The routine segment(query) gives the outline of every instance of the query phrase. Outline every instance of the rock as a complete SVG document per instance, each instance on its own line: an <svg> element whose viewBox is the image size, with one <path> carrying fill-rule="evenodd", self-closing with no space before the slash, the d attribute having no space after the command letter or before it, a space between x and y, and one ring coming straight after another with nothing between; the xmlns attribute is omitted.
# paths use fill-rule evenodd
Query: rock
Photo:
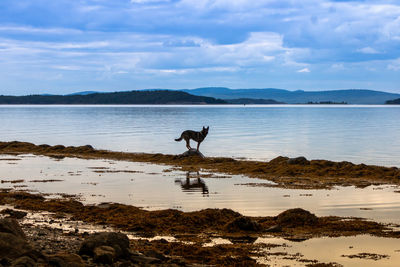
<svg viewBox="0 0 400 267"><path fill-rule="evenodd" d="M101 246L107 246L111 247L115 250L115 254L116 258L125 257L129 257L129 240L127 235L121 233L111 232L104 232L100 233L96 233L91 235L87 238L85 240L82 244L79 251L79 255L85 255L94 256L94 249Z"/></svg>
<svg viewBox="0 0 400 267"><path fill-rule="evenodd" d="M66 267L82 267L86 265L80 256L76 254L59 253L54 255L48 256L48 261L51 266Z"/></svg>
<svg viewBox="0 0 400 267"><path fill-rule="evenodd" d="M7 218L3 218L5 219L0 219L0 260L7 258L11 260L14 260L22 256L22 255L31 253L33 251L32 247L28 243L25 238L26 238L24 233L15 219Z"/></svg>
<svg viewBox="0 0 400 267"><path fill-rule="evenodd" d="M179 155L179 157L184 157L197 156L202 158L206 158L205 157L200 151L196 151L198 150L192 148L192 149L189 150Z"/></svg>
<svg viewBox="0 0 400 267"><path fill-rule="evenodd" d="M299 157L293 158L289 158L287 161L288 164L295 165L309 165L310 163L305 157L301 156Z"/></svg>
<svg viewBox="0 0 400 267"><path fill-rule="evenodd" d="M21 237L19 238L25 239L26 237L17 220L10 218L3 218L5 219L0 219L0 233L9 233L16 236L17 237Z"/></svg>
<svg viewBox="0 0 400 267"><path fill-rule="evenodd" d="M140 265L141 266L146 266L150 264L156 264L161 263L161 260L153 257L150 257L142 255L132 255L130 259L131 259L132 262Z"/></svg>
<svg viewBox="0 0 400 267"><path fill-rule="evenodd" d="M276 218L277 223L281 226L292 227L308 225L314 225L318 222L318 218L313 214L308 211L305 210L300 208L295 208L297 209L290 209L283 212L279 214Z"/></svg>
<svg viewBox="0 0 400 267"><path fill-rule="evenodd" d="M235 244L250 244L255 242L258 238L259 237L256 237L247 235L245 236L232 236L226 237L228 240Z"/></svg>
<svg viewBox="0 0 400 267"><path fill-rule="evenodd" d="M273 226L272 226L265 230L265 232L282 232L282 227L279 225L275 225Z"/></svg>
<svg viewBox="0 0 400 267"><path fill-rule="evenodd" d="M27 212L20 211L7 208L7 209L1 211L2 215L3 214L9 215L10 218L20 219L26 216L27 214Z"/></svg>
<svg viewBox="0 0 400 267"><path fill-rule="evenodd" d="M243 216L236 218L225 226L225 228L229 231L241 231L239 230L246 231L258 231L261 229L260 225L256 222L247 217Z"/></svg>
<svg viewBox="0 0 400 267"><path fill-rule="evenodd" d="M33 267L37 266L36 262L31 258L27 256L22 256L24 257L21 257L12 262L11 266L14 267Z"/></svg>
<svg viewBox="0 0 400 267"><path fill-rule="evenodd" d="M94 249L94 254L93 258L95 262L106 264L112 264L114 261L116 257L116 253L114 248L109 246L99 246Z"/></svg>
<svg viewBox="0 0 400 267"><path fill-rule="evenodd" d="M136 265L135 265L129 261L121 261L116 263L112 266L119 267L127 267L138 266Z"/></svg>
<svg viewBox="0 0 400 267"><path fill-rule="evenodd" d="M148 250L150 251L146 251L145 254L148 257L156 258L160 260L164 261L168 258L165 255L157 251L153 250Z"/></svg>

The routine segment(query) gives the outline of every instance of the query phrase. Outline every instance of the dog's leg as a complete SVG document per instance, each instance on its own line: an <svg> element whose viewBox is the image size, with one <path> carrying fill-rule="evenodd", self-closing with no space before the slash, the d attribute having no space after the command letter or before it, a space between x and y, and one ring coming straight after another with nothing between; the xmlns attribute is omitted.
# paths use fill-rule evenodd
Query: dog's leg
<svg viewBox="0 0 400 267"><path fill-rule="evenodd" d="M197 151L199 151L199 147L201 142L198 142L197 147Z"/></svg>
<svg viewBox="0 0 400 267"><path fill-rule="evenodd" d="M188 149L189 151L191 149L190 144L190 140L188 140L190 139L186 140L186 146Z"/></svg>

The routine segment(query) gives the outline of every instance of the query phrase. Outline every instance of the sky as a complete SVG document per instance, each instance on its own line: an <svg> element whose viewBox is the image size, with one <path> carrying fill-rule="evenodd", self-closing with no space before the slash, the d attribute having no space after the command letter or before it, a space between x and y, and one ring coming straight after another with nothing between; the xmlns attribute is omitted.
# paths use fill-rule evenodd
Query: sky
<svg viewBox="0 0 400 267"><path fill-rule="evenodd" d="M7 95L42 94L66 94L81 91L117 91L156 88L181 89L215 86L234 88L280 88L293 90L370 89L400 93L400 1L290 0L52 0L0 0L0 94Z"/></svg>

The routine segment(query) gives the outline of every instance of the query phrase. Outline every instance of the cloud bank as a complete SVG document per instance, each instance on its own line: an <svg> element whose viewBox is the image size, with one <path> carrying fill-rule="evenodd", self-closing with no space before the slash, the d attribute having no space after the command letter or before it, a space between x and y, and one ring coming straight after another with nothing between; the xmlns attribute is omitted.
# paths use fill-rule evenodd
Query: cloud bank
<svg viewBox="0 0 400 267"><path fill-rule="evenodd" d="M265 87L312 90L363 88L400 92L400 3L396 1L332 1L318 0L288 1L262 0L258 1L240 0L111 0L60 0L56 1L2 0L0 4L0 68L1 94L54 93L67 93L83 90L109 91L148 88L191 88L203 86L225 86L234 88Z"/></svg>

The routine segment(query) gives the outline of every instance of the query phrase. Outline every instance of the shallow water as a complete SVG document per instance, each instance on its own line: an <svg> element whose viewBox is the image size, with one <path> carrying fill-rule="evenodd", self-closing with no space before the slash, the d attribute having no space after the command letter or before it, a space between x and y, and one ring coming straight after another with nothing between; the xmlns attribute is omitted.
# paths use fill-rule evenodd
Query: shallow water
<svg viewBox="0 0 400 267"><path fill-rule="evenodd" d="M300 242L294 242L280 238L266 236L257 238L253 244L265 244L266 248L260 250L260 256L255 259L260 263L266 264L268 266L306 266L311 263L330 263L334 262L346 266L383 266L392 267L397 266L400 259L400 244L398 239L392 238L384 238L365 235L359 235L358 236L331 238L314 238ZM77 229L81 233L92 233L117 230L109 226L101 225L95 225L73 220L69 217L61 218L50 212L31 212L27 211L27 215L19 222L23 224L31 225L62 230L65 233L76 233ZM146 239L150 241L163 239L169 242L181 242L172 236L157 236L150 238L145 238L141 236L137 236L134 232L122 232L128 235L129 239ZM226 244L233 244L230 240L218 237L212 238L210 242L203 243L204 247ZM348 256L361 254L359 253L368 253L367 258L350 258ZM7 208L13 208L10 206L0 206L0 211ZM59 236L59 240L62 241L62 236ZM187 245L191 242L184 241ZM0 218L4 216L0 214Z"/></svg>
<svg viewBox="0 0 400 267"><path fill-rule="evenodd" d="M245 215L256 216L274 216L281 212L290 208L300 207L311 211L319 216L328 215L365 217L384 222L400 223L400 193L395 193L400 189L395 186L372 186L362 189L357 189L353 187L338 187L332 190L298 190L267 187L272 183L265 180L236 176L227 176L222 174L198 173L189 173L173 170L169 166L165 166L132 162L104 160L88 160L72 158L57 159L40 156L26 155L16 156L0 155L0 187L5 188L25 189L57 195L58 193L79 194L85 203L115 202L129 204L151 210L172 208L184 211L191 211L209 208L230 208ZM16 180L24 180L12 183Z"/></svg>
<svg viewBox="0 0 400 267"><path fill-rule="evenodd" d="M272 266L305 266L311 262L304 262L304 260L316 260L325 263L335 262L345 266L383 266L392 267L399 266L400 258L400 243L398 239L392 238L383 238L366 235L359 236L332 238L315 238L300 242L293 242L278 238L259 238L256 243L276 244L281 246L274 248L266 249L266 257L258 259L260 262L268 264ZM350 258L342 255L355 255L360 253L378 254L378 257L383 255L387 256L377 260L362 258Z"/></svg>
<svg viewBox="0 0 400 267"><path fill-rule="evenodd" d="M139 152L182 153L185 149L184 143L177 143L173 139L178 137L182 131L187 129L200 130L203 125L210 125L210 134L201 145L201 151L207 156L222 156L241 157L268 160L280 155L292 157L303 155L310 159L323 159L390 166L400 166L400 125L398 121L400 114L400 106L356 106L348 105L340 106L324 105L221 106L4 106L0 106L0 141L26 141L41 144L85 145L90 144L97 148L121 151Z"/></svg>

